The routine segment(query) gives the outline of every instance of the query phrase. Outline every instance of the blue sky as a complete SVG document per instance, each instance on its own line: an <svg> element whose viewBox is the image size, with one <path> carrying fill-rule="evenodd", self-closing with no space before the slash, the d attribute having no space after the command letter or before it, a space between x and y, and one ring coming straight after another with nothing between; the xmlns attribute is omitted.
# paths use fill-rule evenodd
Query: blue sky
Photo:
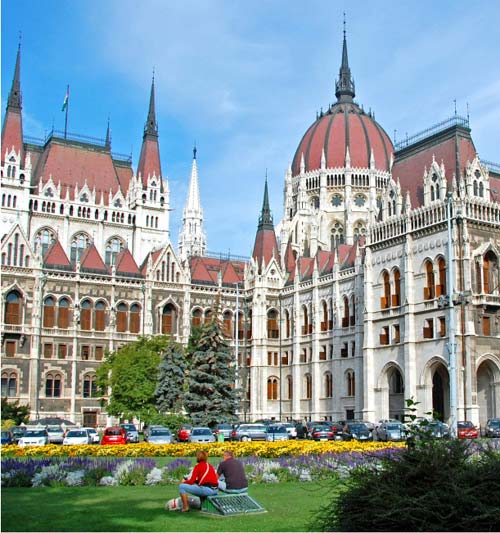
<svg viewBox="0 0 500 533"><path fill-rule="evenodd" d="M356 101L371 109L391 137L415 133L453 115L456 98L458 114L465 114L468 101L474 142L481 158L500 163L500 69L498 37L500 1L391 1L369 2L335 1L155 0L2 0L2 119L12 78L19 31L22 35L22 80L24 127L26 135L41 137L52 127L64 129L64 114L60 111L67 83L71 84L69 131L104 138L108 115L111 121L113 152L132 153L136 169L147 111L152 72L155 68L157 113L163 174L168 176L171 190L171 236L175 244L186 197L194 140L197 144L200 187L209 251L251 255L261 205L266 168L269 177L270 199L275 223L281 218L284 173L304 132L315 119L316 111L334 101L334 85L341 59L342 12L346 10L349 59L356 86Z"/></svg>

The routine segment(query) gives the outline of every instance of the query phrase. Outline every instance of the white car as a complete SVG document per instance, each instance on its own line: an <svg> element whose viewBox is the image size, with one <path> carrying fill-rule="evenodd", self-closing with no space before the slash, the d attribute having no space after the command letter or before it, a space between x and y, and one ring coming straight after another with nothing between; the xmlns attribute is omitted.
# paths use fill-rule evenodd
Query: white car
<svg viewBox="0 0 500 533"><path fill-rule="evenodd" d="M68 431L65 436L63 441L63 445L75 445L90 444L91 440L89 434L86 430L82 428L83 429L72 429Z"/></svg>
<svg viewBox="0 0 500 533"><path fill-rule="evenodd" d="M280 424L283 425L285 427L289 435L289 437L294 439L297 438L297 430L294 424L289 422L284 422L286 423Z"/></svg>
<svg viewBox="0 0 500 533"><path fill-rule="evenodd" d="M89 435L90 439L90 443L94 444L99 444L100 440L100 439L99 435L96 429L91 427L84 427L83 430L86 430Z"/></svg>
<svg viewBox="0 0 500 533"><path fill-rule="evenodd" d="M28 429L22 437L18 440L18 445L23 447L26 446L43 446L49 443L49 436L47 430L44 428L37 429Z"/></svg>

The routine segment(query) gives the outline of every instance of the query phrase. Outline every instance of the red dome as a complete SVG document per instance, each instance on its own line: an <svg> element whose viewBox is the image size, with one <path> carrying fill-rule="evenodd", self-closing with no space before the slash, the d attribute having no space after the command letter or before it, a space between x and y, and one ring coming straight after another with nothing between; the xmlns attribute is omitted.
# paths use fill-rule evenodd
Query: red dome
<svg viewBox="0 0 500 533"><path fill-rule="evenodd" d="M373 151L376 169L389 172L391 157L394 151L393 145L388 135L383 129L370 115L365 113L357 104L350 102L338 102L330 108L328 112L319 118L312 124L303 137L294 156L292 167L293 175L298 175L300 171L301 158L303 153L306 172L321 169L322 152L324 148L327 168L345 167L346 146L348 147L351 161L351 167L369 168L372 149Z"/></svg>

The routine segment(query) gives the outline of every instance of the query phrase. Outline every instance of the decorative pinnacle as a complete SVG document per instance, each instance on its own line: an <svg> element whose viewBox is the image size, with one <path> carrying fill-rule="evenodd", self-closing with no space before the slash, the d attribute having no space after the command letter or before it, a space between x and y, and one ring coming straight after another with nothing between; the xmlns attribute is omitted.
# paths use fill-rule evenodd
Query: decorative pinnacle
<svg viewBox="0 0 500 533"><path fill-rule="evenodd" d="M258 230L270 229L274 229L273 225L273 221L271 211L269 205L268 189L267 176L267 168L266 170L266 174L264 195L263 204L261 214L259 218Z"/></svg>
<svg viewBox="0 0 500 533"><path fill-rule="evenodd" d="M195 141L193 149L193 159L196 159L197 152L196 143Z"/></svg>
<svg viewBox="0 0 500 533"><path fill-rule="evenodd" d="M152 82L151 87L150 100L147 121L144 130L144 135L149 135L158 136L158 131L156 119L155 108L155 73L153 68Z"/></svg>
<svg viewBox="0 0 500 533"><path fill-rule="evenodd" d="M355 95L355 85L352 79L348 62L348 58L346 36L346 27L345 14L344 12L343 31L343 45L341 66L339 70L339 78L336 84L336 92L335 92L338 102L352 102Z"/></svg>

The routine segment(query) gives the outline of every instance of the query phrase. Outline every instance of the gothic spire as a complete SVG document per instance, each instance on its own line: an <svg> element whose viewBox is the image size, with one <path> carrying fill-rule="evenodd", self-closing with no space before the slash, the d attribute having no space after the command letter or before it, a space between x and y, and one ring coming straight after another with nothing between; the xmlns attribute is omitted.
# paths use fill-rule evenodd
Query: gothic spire
<svg viewBox="0 0 500 533"><path fill-rule="evenodd" d="M18 48L14 76L12 83L11 89L8 97L8 101L7 106L8 108L21 110L22 99L21 95L20 82L20 63L21 45L19 42Z"/></svg>
<svg viewBox="0 0 500 533"><path fill-rule="evenodd" d="M355 85L351 76L351 72L349 67L348 60L345 23L345 12L344 15L343 45L342 58L342 62L339 71L339 78L336 84L336 92L335 92L338 102L352 102L355 95Z"/></svg>
<svg viewBox="0 0 500 533"><path fill-rule="evenodd" d="M258 230L265 229L274 229L272 216L271 211L269 205L268 188L267 179L267 171L266 176L264 194L263 204L261 214L259 220Z"/></svg>
<svg viewBox="0 0 500 533"><path fill-rule="evenodd" d="M111 141L110 124L110 120L108 115L107 129L106 134L105 144L106 148L111 148Z"/></svg>
<svg viewBox="0 0 500 533"><path fill-rule="evenodd" d="M144 136L151 135L157 137L158 135L158 129L156 120L155 107L155 87L154 72L153 75L150 96L148 115L144 130Z"/></svg>
<svg viewBox="0 0 500 533"><path fill-rule="evenodd" d="M193 157L192 166L189 189L185 210L198 213L201 212L201 206L199 188L197 168L197 162L196 158L197 150L195 145L193 152Z"/></svg>

